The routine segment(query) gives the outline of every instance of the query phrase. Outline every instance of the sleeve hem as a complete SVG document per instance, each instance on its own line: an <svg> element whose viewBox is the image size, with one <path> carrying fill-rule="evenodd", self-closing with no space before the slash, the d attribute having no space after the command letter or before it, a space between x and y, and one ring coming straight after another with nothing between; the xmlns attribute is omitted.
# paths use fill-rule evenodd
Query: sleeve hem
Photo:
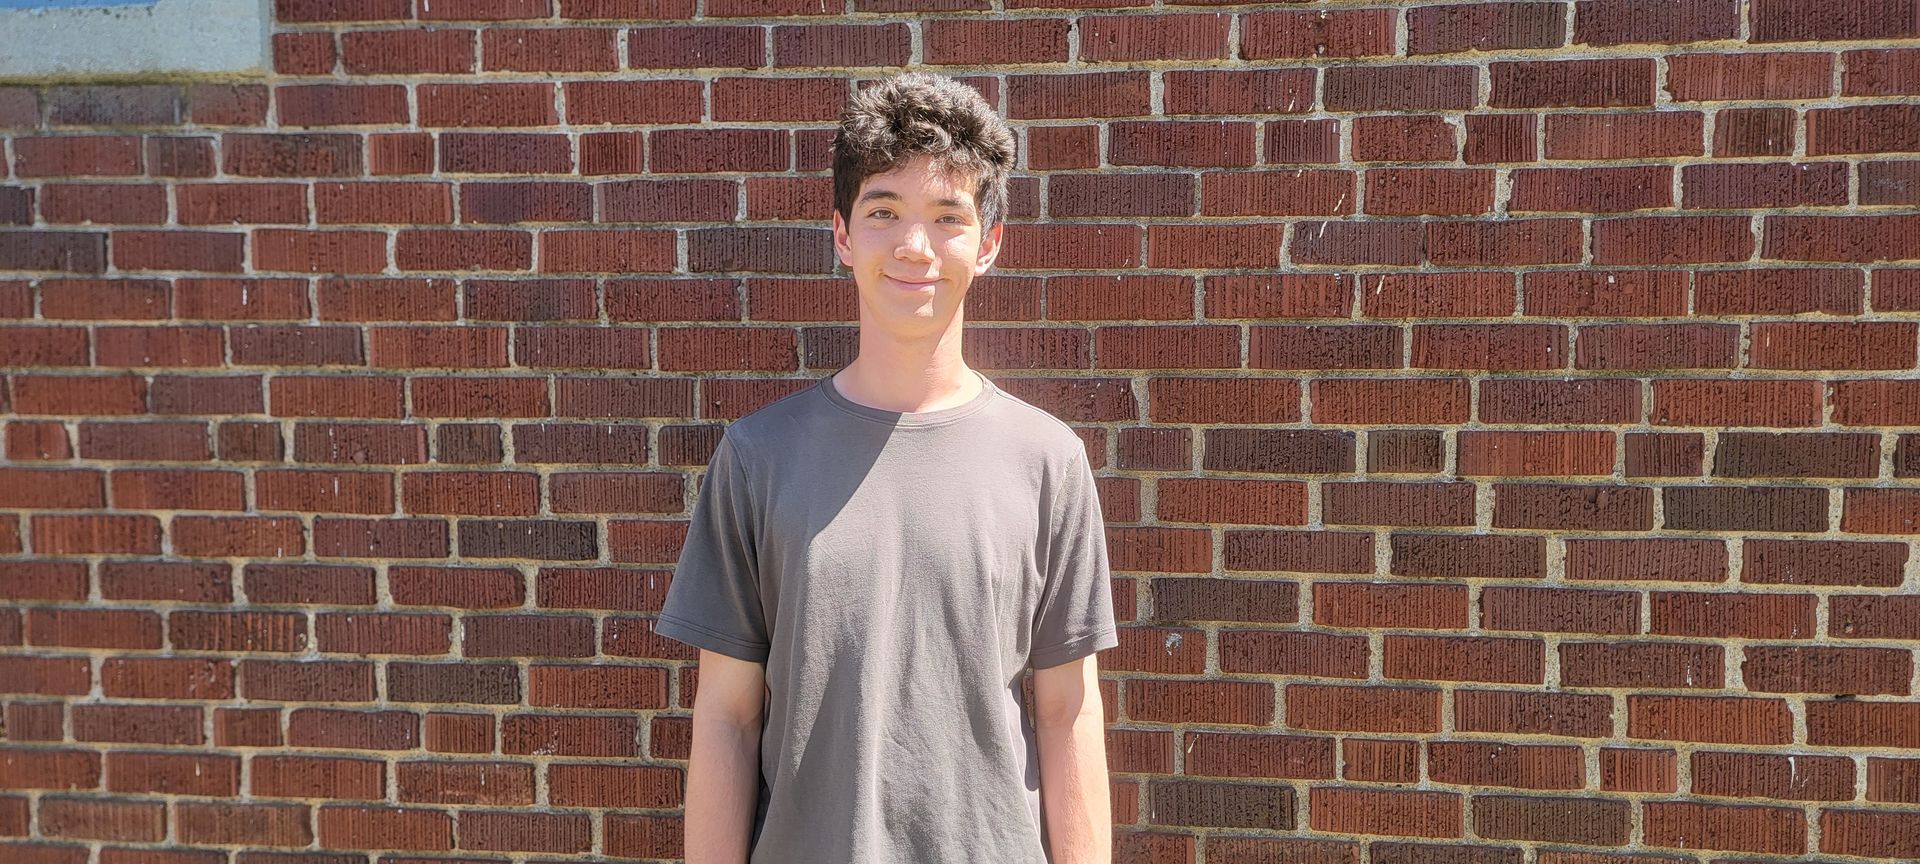
<svg viewBox="0 0 1920 864"><path fill-rule="evenodd" d="M657 619L653 629L654 633L698 648L702 648L747 662L764 663L770 651L767 645L744 641L733 636L663 614Z"/></svg>
<svg viewBox="0 0 1920 864"><path fill-rule="evenodd" d="M1063 642L1031 651L1029 655L1029 665L1035 669L1048 668L1066 663L1118 645L1117 631L1112 628L1104 628Z"/></svg>

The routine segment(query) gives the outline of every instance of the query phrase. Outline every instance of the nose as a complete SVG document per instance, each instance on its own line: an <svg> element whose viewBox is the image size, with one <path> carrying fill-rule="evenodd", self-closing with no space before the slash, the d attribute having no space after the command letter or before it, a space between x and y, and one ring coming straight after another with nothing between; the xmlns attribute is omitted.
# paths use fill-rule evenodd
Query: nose
<svg viewBox="0 0 1920 864"><path fill-rule="evenodd" d="M911 222L906 227L900 243L896 249L896 256L917 260L930 260L933 256L928 232L924 225L918 222Z"/></svg>

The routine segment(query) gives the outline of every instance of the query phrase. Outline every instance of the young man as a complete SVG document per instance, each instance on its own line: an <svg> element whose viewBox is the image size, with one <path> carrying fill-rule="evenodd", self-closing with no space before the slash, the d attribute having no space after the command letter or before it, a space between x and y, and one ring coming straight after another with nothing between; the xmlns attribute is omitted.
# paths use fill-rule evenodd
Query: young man
<svg viewBox="0 0 1920 864"><path fill-rule="evenodd" d="M974 90L944 77L911 72L865 89L847 107L835 143L833 228L838 257L852 271L859 299L859 353L844 369L730 424L710 461L656 632L702 649L685 807L685 855L689 864L728 862L1074 864L1109 861L1111 818L1095 651L1117 645L1101 511L1084 446L1068 425L997 387L962 361L962 303L971 282L989 269L1001 246L1007 179L1016 152L1012 132ZM1032 667L1032 713L1023 700L1022 677Z"/></svg>

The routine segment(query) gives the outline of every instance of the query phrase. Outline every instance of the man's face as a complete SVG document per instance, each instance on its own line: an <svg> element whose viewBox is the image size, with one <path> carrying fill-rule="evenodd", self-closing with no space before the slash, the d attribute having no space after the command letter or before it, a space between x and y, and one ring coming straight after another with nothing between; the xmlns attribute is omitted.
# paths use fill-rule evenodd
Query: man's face
<svg viewBox="0 0 1920 864"><path fill-rule="evenodd" d="M931 156L915 156L888 172L867 177L852 207L852 222L844 221L837 209L833 215L835 247L840 260L853 271L866 321L902 335L919 335L944 329L958 310L973 279L989 269L1000 248L1002 224L984 233L974 194L974 177L950 177L935 169Z"/></svg>

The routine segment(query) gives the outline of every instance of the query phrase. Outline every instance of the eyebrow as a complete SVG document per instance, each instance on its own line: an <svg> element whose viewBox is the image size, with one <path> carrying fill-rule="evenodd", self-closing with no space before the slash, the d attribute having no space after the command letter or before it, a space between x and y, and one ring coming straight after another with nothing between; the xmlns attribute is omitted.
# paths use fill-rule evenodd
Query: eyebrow
<svg viewBox="0 0 1920 864"><path fill-rule="evenodd" d="M861 196L856 203L863 203L869 200L885 200L900 201L904 199L899 194L886 190L870 190ZM934 204L939 207L963 207L965 203L953 197L937 199Z"/></svg>

